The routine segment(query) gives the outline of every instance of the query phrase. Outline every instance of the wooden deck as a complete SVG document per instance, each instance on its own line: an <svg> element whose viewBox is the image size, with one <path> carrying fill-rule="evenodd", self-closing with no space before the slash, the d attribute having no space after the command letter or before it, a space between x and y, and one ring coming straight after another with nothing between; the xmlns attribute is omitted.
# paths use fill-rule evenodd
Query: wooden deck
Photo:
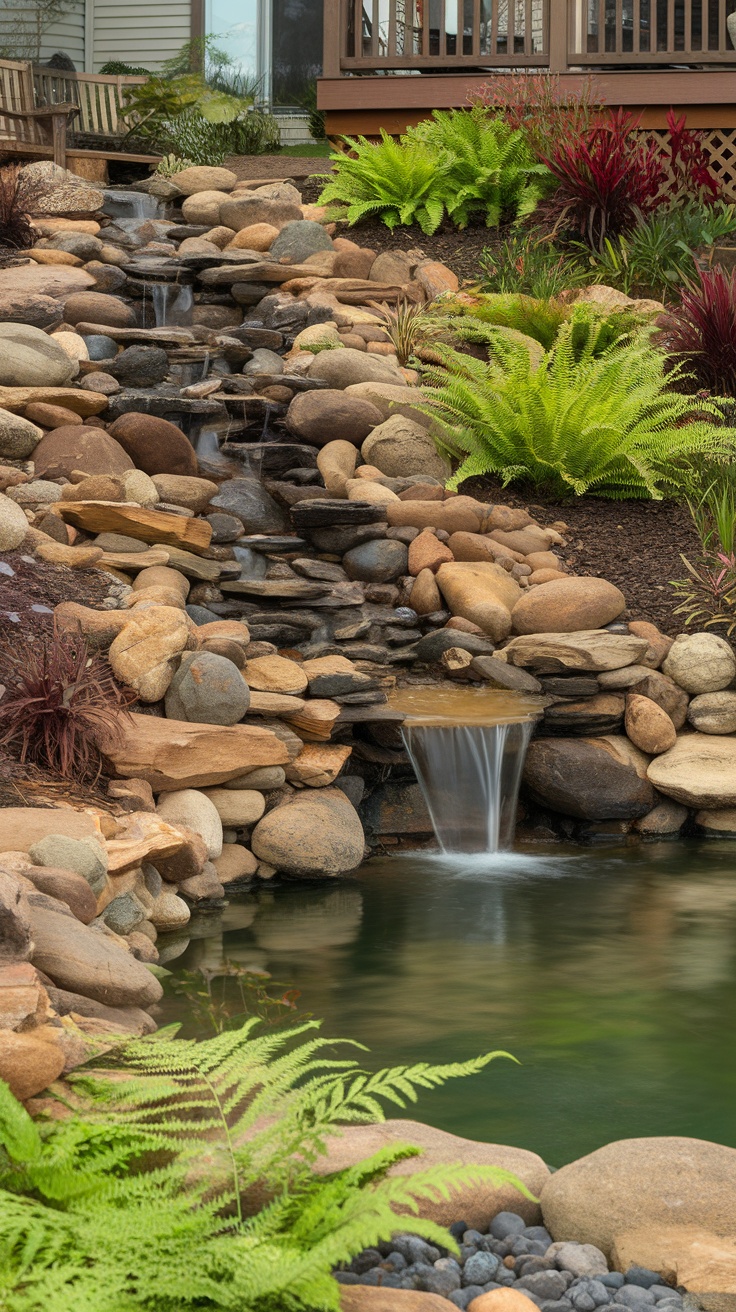
<svg viewBox="0 0 736 1312"><path fill-rule="evenodd" d="M559 76L561 86L578 87L590 77L595 93L606 105L626 107L641 113L643 126L662 129L670 106L686 113L689 125L714 130L736 130L736 55L726 19L733 0L325 0L324 74L318 85L318 104L326 113L328 134L399 132L437 108L462 107L490 75L513 78L515 71L548 71Z"/></svg>

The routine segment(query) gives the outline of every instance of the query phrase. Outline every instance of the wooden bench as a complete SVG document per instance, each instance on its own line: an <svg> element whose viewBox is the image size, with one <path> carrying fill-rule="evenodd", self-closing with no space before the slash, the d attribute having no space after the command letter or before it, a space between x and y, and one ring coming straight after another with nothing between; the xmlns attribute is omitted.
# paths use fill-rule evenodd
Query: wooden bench
<svg viewBox="0 0 736 1312"><path fill-rule="evenodd" d="M93 181L106 182L108 160L155 165L161 156L130 153L118 148L115 138L122 144L127 128L121 116L126 86L143 84L146 78L75 73L43 67L34 68L28 61L0 60L0 154L47 158ZM103 148L78 146L70 139L72 132L103 141Z"/></svg>

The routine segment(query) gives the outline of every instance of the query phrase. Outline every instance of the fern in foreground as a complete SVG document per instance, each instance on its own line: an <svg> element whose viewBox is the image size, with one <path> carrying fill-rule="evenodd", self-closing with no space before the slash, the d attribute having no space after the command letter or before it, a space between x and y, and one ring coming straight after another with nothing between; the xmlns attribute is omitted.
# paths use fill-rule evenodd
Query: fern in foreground
<svg viewBox="0 0 736 1312"><path fill-rule="evenodd" d="M677 371L665 375L665 358L642 337L623 339L596 356L594 334L577 349L572 321L561 326L555 347L534 371L528 351L498 335L489 364L444 346L435 347L443 365L425 370L424 408L440 426L442 448L462 462L448 485L454 488L473 475L496 474L505 485L523 479L555 496L591 494L613 498L636 497L659 499L682 477L677 467L698 453L732 459L736 453L736 429L723 426L721 406L714 401L693 400L668 389Z"/></svg>
<svg viewBox="0 0 736 1312"><path fill-rule="evenodd" d="M256 1020L204 1042L182 1041L165 1032L128 1044L115 1070L76 1075L73 1096L83 1109L65 1118L35 1123L0 1082L0 1307L9 1312L189 1312L222 1309L239 1312L338 1312L339 1287L330 1274L334 1267L405 1227L449 1248L456 1247L445 1229L416 1215L423 1200L444 1198L471 1181L514 1184L528 1197L527 1189L505 1170L486 1167L442 1166L409 1176L387 1176L390 1166L417 1151L402 1144L383 1149L367 1160L327 1176L318 1172L326 1137L344 1123L382 1121L384 1102L402 1109L423 1089L438 1087L447 1080L478 1072L502 1052L447 1066L420 1065L366 1073L353 1058L334 1057L334 1042L312 1035L316 1021L285 1032L255 1034Z"/></svg>

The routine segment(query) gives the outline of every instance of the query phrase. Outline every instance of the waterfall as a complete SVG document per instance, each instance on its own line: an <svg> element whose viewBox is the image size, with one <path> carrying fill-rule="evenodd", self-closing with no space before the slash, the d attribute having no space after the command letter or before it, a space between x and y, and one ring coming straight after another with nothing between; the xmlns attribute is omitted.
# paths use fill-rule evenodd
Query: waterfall
<svg viewBox="0 0 736 1312"><path fill-rule="evenodd" d="M158 217L160 201L154 196L140 192L124 190L106 189L105 193L104 212L114 218L130 218L143 221L147 219L152 219Z"/></svg>
<svg viewBox="0 0 736 1312"><path fill-rule="evenodd" d="M156 327L178 326L182 327L190 325L193 305L193 291L191 285L165 282L152 283L152 299Z"/></svg>
<svg viewBox="0 0 736 1312"><path fill-rule="evenodd" d="M418 781L440 846L445 853L470 852L494 853L512 846L517 799L525 757L534 722L544 704L540 698L507 691L464 686L442 687L424 685L398 689L391 699L391 705L406 714L401 733Z"/></svg>
<svg viewBox="0 0 736 1312"><path fill-rule="evenodd" d="M526 750L533 723L526 721L493 725L405 725L402 731L404 742L419 782L438 842L444 852L495 852L512 846L517 799Z"/></svg>

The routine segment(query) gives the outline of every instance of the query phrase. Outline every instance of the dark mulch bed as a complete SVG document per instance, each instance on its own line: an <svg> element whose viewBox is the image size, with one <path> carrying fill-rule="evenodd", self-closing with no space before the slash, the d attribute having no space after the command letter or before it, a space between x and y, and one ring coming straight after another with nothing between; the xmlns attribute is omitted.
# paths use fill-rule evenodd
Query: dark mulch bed
<svg viewBox="0 0 736 1312"><path fill-rule="evenodd" d="M499 502L529 509L546 525L558 520L568 525L568 545L562 552L567 564L578 574L606 578L620 588L627 598L629 617L653 622L665 633L676 635L684 630L684 617L673 613L677 602L671 581L686 575L679 553L695 557L698 551L698 540L686 507L676 502L612 501L601 498L584 497L574 502L546 501L541 504L539 491L526 492L503 489L490 480L477 478L463 483L462 492L487 502Z"/></svg>
<svg viewBox="0 0 736 1312"><path fill-rule="evenodd" d="M98 607L109 591L110 579L95 571L73 570L34 559L19 552L3 552L0 576L0 638L12 639L20 634L28 635L29 630L37 633L50 631L53 623L53 608L62 601L75 601L87 606ZM6 565L13 571L12 576L5 572Z"/></svg>
<svg viewBox="0 0 736 1312"><path fill-rule="evenodd" d="M331 168L329 158L320 156L304 157L275 154L275 155L234 156L226 158L224 166L236 173L237 177L244 180L267 178L283 179L287 178L298 179L306 179L312 174L329 172ZM311 194L304 202L312 203ZM310 183L310 190L315 189Z"/></svg>

